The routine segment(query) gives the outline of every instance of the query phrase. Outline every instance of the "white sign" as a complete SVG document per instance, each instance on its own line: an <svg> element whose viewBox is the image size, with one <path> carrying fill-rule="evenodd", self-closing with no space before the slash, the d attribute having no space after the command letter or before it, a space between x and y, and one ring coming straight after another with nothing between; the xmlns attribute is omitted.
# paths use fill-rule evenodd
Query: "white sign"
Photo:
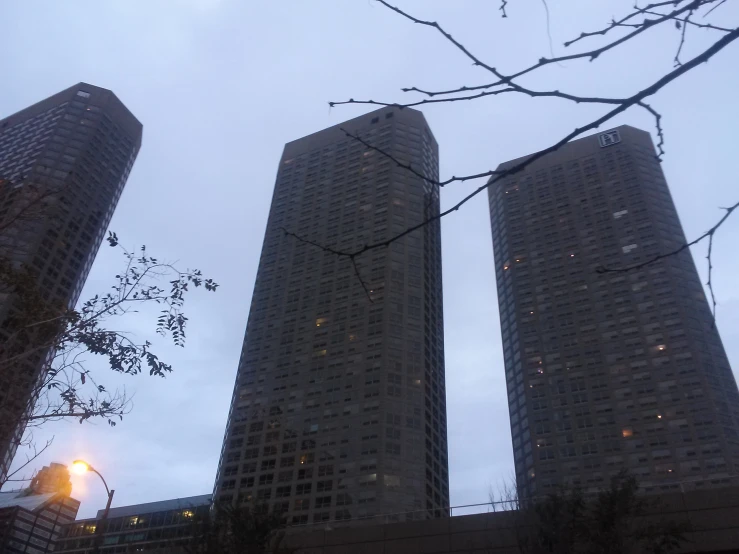
<svg viewBox="0 0 739 554"><path fill-rule="evenodd" d="M612 130L607 132L599 134L599 141L601 148L611 146L620 142L621 141L620 136L618 130Z"/></svg>

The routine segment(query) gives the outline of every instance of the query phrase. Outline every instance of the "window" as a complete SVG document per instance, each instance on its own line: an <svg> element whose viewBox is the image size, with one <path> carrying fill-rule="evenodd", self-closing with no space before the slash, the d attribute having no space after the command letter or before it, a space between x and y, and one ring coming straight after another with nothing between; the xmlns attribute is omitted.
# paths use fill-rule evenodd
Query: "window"
<svg viewBox="0 0 739 554"><path fill-rule="evenodd" d="M259 485L268 485L273 483L274 475L272 474L264 474L259 477Z"/></svg>
<svg viewBox="0 0 739 554"><path fill-rule="evenodd" d="M240 485L240 486L244 488L248 488L253 487L255 482L255 478L253 477L243 477L245 478L241 478Z"/></svg>
<svg viewBox="0 0 739 554"><path fill-rule="evenodd" d="M318 481L317 484L317 492L331 491L332 489L333 482L331 481Z"/></svg>
<svg viewBox="0 0 739 554"><path fill-rule="evenodd" d="M83 98L90 98L91 94L87 92L80 90L78 91L77 91L76 95Z"/></svg>

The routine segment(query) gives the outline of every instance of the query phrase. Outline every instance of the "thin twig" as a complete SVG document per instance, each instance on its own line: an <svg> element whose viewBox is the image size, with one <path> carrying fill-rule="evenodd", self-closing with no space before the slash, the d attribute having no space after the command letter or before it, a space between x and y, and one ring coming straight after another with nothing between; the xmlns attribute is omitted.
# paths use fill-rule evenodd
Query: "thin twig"
<svg viewBox="0 0 739 554"><path fill-rule="evenodd" d="M717 303L713 287L712 274L713 265L712 262L712 254L713 238L716 232L737 208L739 208L739 201L735 204L727 208L723 208L726 212L718 222L706 232L702 235L690 242L686 243L675 249L666 253L657 255L644 262L623 267L609 267L601 266L596 268L596 272L601 274L606 273L612 273L627 272L637 270L652 264L663 259L675 256L695 245L707 238L709 239L708 249L706 258L708 265L708 280L706 284L710 293L712 306L711 310L715 321Z"/></svg>
<svg viewBox="0 0 739 554"><path fill-rule="evenodd" d="M622 98L589 97L574 95L569 93L565 93L558 90L550 91L539 91L523 87L514 83L510 83L507 88L499 89L491 91L484 91L473 95L425 99L414 102L404 104L383 102L372 100L356 100L352 98L345 101L333 101L328 103L332 106L350 104L363 104L402 109L436 103L448 103L473 100L488 96L493 96L511 92L524 94L533 97L553 97L567 100L578 103L618 104L628 99Z"/></svg>
<svg viewBox="0 0 739 554"><path fill-rule="evenodd" d="M709 290L711 298L712 306L712 311L714 322L715 323L717 303L715 297L712 280L712 271L713 267L712 260L712 252L713 240L715 232L715 229L710 232L709 237L709 241L706 259L707 259L708 269L708 279L706 284ZM728 211L727 216L731 213Z"/></svg>
<svg viewBox="0 0 739 554"><path fill-rule="evenodd" d="M595 269L597 273L627 272L639 269L652 264L662 259L674 256L696 244L708 237L713 235L718 228L724 223L735 209L739 208L739 201L732 206L727 208L723 208L727 213L710 229L704 234L690 242L682 245L676 249L666 253L657 255L644 262L623 267L611 267L601 266Z"/></svg>
<svg viewBox="0 0 739 554"><path fill-rule="evenodd" d="M285 236L290 236L301 242L315 247L321 250L335 255L339 257L346 257L351 261L355 274L359 281L370 303L374 303L369 288L361 276L356 262L356 258L363 250L356 253L349 253L337 250L333 248L323 245L292 232L283 227L278 228L282 230Z"/></svg>
<svg viewBox="0 0 739 554"><path fill-rule="evenodd" d="M718 4L712 7L703 17L707 17L709 15L715 10L717 9L724 4L727 0L721 0Z"/></svg>
<svg viewBox="0 0 739 554"><path fill-rule="evenodd" d="M675 17L674 20L683 24L687 24L699 28L718 31L727 33L732 31L732 29L718 26L713 24L701 23L685 18ZM645 11L646 14L657 15L663 15L656 12Z"/></svg>
<svg viewBox="0 0 739 554"><path fill-rule="evenodd" d="M659 140L657 145L658 155L656 156L657 160L662 161L662 157L665 153L664 148L664 133L662 128L661 123L662 116L648 104L644 102L639 102L638 105L649 111L651 115L655 118L655 123L657 135Z"/></svg>
<svg viewBox="0 0 739 554"><path fill-rule="evenodd" d="M548 41L549 42L550 56L554 57L553 41L551 31L551 21L549 8L546 0L541 0L545 10L546 20L546 26Z"/></svg>
<svg viewBox="0 0 739 554"><path fill-rule="evenodd" d="M366 296L370 303L375 303L371 296L371 292L362 278L357 265L356 260L356 256L352 256L350 259L354 269L356 277L357 277L364 291Z"/></svg>
<svg viewBox="0 0 739 554"><path fill-rule="evenodd" d="M597 31L591 32L583 32L575 39L565 42L563 46L568 47L582 40L596 36L604 36L612 30L618 27L626 26L625 23L635 17L648 13L662 17L664 14L651 11L657 8L675 4L675 0L668 0L661 2L655 3L648 5L643 8L639 8L634 5L635 11L630 13L618 21L612 20L609 26ZM638 28L644 25L644 21L637 24L630 25Z"/></svg>
<svg viewBox="0 0 739 554"><path fill-rule="evenodd" d="M491 66L485 63L475 55L436 22L422 20L411 15L397 7L390 4L385 0L376 0L386 7L415 23L433 28L439 32L477 66L484 68L493 74L498 80L491 83L469 87L465 86L450 90L430 92L414 87L401 89L405 92L413 91L432 96L438 96L487 89L505 85L511 85L513 80L553 63L585 58L593 61L602 54L630 40L643 32L675 17L691 9L695 9L708 0L696 0L657 19L645 21L643 25L622 37L599 48L586 52L550 58L540 58L538 62L511 75L504 75ZM657 6L675 3L671 1L653 5ZM573 41L564 44L568 47ZM334 102L335 106L340 102Z"/></svg>
<svg viewBox="0 0 739 554"><path fill-rule="evenodd" d="M688 25L683 22L681 32L681 37L677 51L674 58L674 65L677 66L681 65L680 57L683 47L685 43L686 34ZM685 18L685 22L689 22L694 10L690 10ZM676 24L679 28L681 24L678 20Z"/></svg>
<svg viewBox="0 0 739 554"><path fill-rule="evenodd" d="M443 184L435 180L428 177L424 174L414 169L410 163L406 163L399 160L391 154L380 148L366 141L357 135L351 133L345 129L341 128L345 135L359 142L368 148L377 152L391 160L393 163L419 177L428 183L435 184L439 186L444 186L447 182Z"/></svg>

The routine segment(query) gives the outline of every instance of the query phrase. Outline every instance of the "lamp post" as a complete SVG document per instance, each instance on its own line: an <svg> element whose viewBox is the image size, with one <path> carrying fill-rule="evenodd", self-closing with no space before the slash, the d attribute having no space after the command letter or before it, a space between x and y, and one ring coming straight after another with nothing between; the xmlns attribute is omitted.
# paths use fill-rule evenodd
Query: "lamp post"
<svg viewBox="0 0 739 554"><path fill-rule="evenodd" d="M115 490L110 490L102 475L88 463L82 460L75 460L72 465L72 470L77 474L81 475L89 471L93 472L99 476L105 487L108 496L106 506L102 516L97 526L96 524L93 541L93 553L98 554L103 537L104 530L100 529L105 525L109 512Z"/></svg>

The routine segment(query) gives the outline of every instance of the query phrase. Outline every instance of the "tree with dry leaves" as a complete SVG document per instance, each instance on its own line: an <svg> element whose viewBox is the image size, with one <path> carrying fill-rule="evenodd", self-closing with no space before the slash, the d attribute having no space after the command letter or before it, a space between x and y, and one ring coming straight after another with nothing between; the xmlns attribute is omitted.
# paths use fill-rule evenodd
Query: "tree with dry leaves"
<svg viewBox="0 0 739 554"><path fill-rule="evenodd" d="M687 540L686 533L691 530L686 520L678 520L668 514L663 514L658 500L640 495L638 480L624 470L611 477L607 487L587 495L581 488L560 488L545 497L520 500L515 485L502 487L498 494L491 495L491 503L497 511L514 512L513 529L518 550L523 554L664 554L677 551Z"/></svg>
<svg viewBox="0 0 739 554"><path fill-rule="evenodd" d="M66 419L80 421L103 420L113 427L131 409L131 400L124 390L109 390L104 383L104 376L91 370L91 361L101 358L112 372L131 375L147 372L152 376L165 377L173 368L160 359L150 341L139 341L126 332L126 315L154 306L160 308L152 329L178 347L184 347L187 320L184 310L187 295L194 287L214 292L219 285L196 270L181 270L176 265L151 256L144 246L134 252L122 248L115 233L108 233L108 246L122 250L123 268L115 276L110 289L72 307L65 299L50 294L42 284L38 271L29 261L34 233L52 221L57 212L55 205L64 198L63 190L26 186L17 188L0 217L0 350L0 448L3 459L0 465L0 487L6 482L28 480L23 472L51 443L40 445L33 440L33 431L51 421ZM20 446L26 459L11 473L7 470L12 456Z"/></svg>
<svg viewBox="0 0 739 554"><path fill-rule="evenodd" d="M265 504L256 504L240 501L237 505L223 504L216 504L210 514L202 514L192 522L190 537L183 544L183 550L189 554L291 554L297 551L284 545L286 523L283 515L271 509Z"/></svg>

